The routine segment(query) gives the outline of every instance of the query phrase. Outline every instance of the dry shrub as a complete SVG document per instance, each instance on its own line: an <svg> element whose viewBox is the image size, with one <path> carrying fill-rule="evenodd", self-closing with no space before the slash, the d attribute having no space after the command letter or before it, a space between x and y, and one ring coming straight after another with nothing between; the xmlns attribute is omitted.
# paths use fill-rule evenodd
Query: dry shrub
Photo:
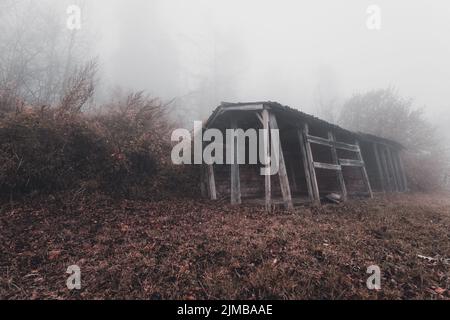
<svg viewBox="0 0 450 320"><path fill-rule="evenodd" d="M79 192L101 191L126 197L151 199L159 198L176 186L181 190L193 190L186 182L193 179L186 179L182 168L172 166L170 160L170 133L171 126L166 113L167 106L140 93L131 94L106 106L107 111L96 115L87 115L81 111L80 102L91 95L90 86L79 86L78 90L68 90L71 98L63 99L63 103L56 108L29 107L7 112L0 120L0 191L3 196L13 196L39 192L55 192L61 190L75 189Z"/></svg>
<svg viewBox="0 0 450 320"><path fill-rule="evenodd" d="M107 156L109 147L105 142L83 117L69 118L57 117L54 110L41 110L29 109L24 112L9 114L0 120L0 189L3 195L24 194L35 191L43 191L47 192L75 187L81 181L87 179L98 178L100 165L108 160Z"/></svg>
<svg viewBox="0 0 450 320"><path fill-rule="evenodd" d="M8 86L4 86L6 87L0 88L0 116L10 112L21 111L24 107L24 101L18 98L13 88Z"/></svg>
<svg viewBox="0 0 450 320"><path fill-rule="evenodd" d="M80 112L82 107L93 97L94 93L96 79L95 79L98 67L98 64L96 60L92 60L87 62L84 66L77 68L68 78L64 86L64 90L59 107L59 111L63 113L70 114Z"/></svg>
<svg viewBox="0 0 450 320"><path fill-rule="evenodd" d="M169 194L186 194L187 191L192 193L192 178L193 172L185 167L174 166L171 161L170 156L171 145L170 134L175 125L169 120L169 104L164 104L158 99L151 98L142 92L137 92L125 96L119 93L112 101L102 108L106 111L95 117L96 123L104 130L104 134L113 149L113 156L120 165L115 171L111 181L110 190L118 191L128 197L162 198Z"/></svg>

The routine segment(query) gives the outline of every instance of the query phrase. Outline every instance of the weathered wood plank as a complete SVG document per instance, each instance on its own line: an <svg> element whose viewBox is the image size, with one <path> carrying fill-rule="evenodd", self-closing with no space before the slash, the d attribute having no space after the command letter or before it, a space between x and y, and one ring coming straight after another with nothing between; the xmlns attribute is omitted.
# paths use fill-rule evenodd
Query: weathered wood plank
<svg viewBox="0 0 450 320"><path fill-rule="evenodd" d="M343 142L339 142L335 140L331 140L316 136L310 135L307 136L309 142L325 146L332 147L334 146L337 149L341 149L350 151L354 152L358 152L359 150L358 146L349 144Z"/></svg>
<svg viewBox="0 0 450 320"><path fill-rule="evenodd" d="M392 185L393 189L392 190L397 192L399 191L399 187L397 179L395 172L392 155L390 147L386 146L386 150L387 160L388 166L391 174L390 174L392 178Z"/></svg>
<svg viewBox="0 0 450 320"><path fill-rule="evenodd" d="M206 165L207 173L208 184L209 194L211 200L217 200L217 197L215 179L213 165Z"/></svg>
<svg viewBox="0 0 450 320"><path fill-rule="evenodd" d="M406 174L404 166L403 160L400 154L400 151L398 151L397 154L397 158L399 166L401 178L403 182L403 192L407 192L408 190L408 186L407 181Z"/></svg>
<svg viewBox="0 0 450 320"><path fill-rule="evenodd" d="M314 203L316 204L320 204L320 195L314 165L314 160L310 144L307 138L308 136L309 131L309 127L307 123L303 123L303 135L305 138L305 146L307 158L308 165L310 172L311 181L313 194L314 196Z"/></svg>
<svg viewBox="0 0 450 320"><path fill-rule="evenodd" d="M386 187L385 174L384 174L382 165L380 157L378 150L378 147L376 143L373 143L373 150L375 158L377 165L377 169L381 186L382 191L385 192L386 192Z"/></svg>
<svg viewBox="0 0 450 320"><path fill-rule="evenodd" d="M306 146L305 137L302 129L298 129L298 136L300 144L302 158L303 166L305 174L305 177L308 193L309 198L311 202L314 202L315 197L314 194L311 180L311 176L310 172L311 170L309 167L309 162L308 160Z"/></svg>
<svg viewBox="0 0 450 320"><path fill-rule="evenodd" d="M360 151L358 146L345 143L342 142L334 141L334 144L337 149L347 150L350 151L354 152L358 152Z"/></svg>
<svg viewBox="0 0 450 320"><path fill-rule="evenodd" d="M386 181L386 185L387 191L391 192L395 189L394 188L391 176L389 170L389 168L387 160L387 154L386 147L382 145L379 145L378 147L380 155L382 165L384 173L385 173Z"/></svg>
<svg viewBox="0 0 450 320"><path fill-rule="evenodd" d="M233 141L233 160L231 166L231 204L235 205L236 204L240 204L241 202L240 179L239 173L238 154L237 138L238 137L234 136ZM237 129L237 123L235 119L231 119L231 128L233 129Z"/></svg>
<svg viewBox="0 0 450 320"><path fill-rule="evenodd" d="M281 137L279 141L275 141L274 137L271 137L272 145L272 150L277 147L279 148L279 167L278 172L282 194L286 209L293 209L293 206L291 194L286 168L281 142ZM273 113L269 112L269 125L271 129L279 130L276 118Z"/></svg>
<svg viewBox="0 0 450 320"><path fill-rule="evenodd" d="M299 192L297 191L299 190L298 187L295 172L294 163L292 162L288 162L289 166L288 164L290 176L290 179L288 174L288 176L291 186L292 186L291 191L293 193Z"/></svg>
<svg viewBox="0 0 450 320"><path fill-rule="evenodd" d="M255 105L248 105L230 106L223 106L222 112L231 111L258 111L263 109L263 105L262 104L259 104Z"/></svg>
<svg viewBox="0 0 450 320"><path fill-rule="evenodd" d="M343 201L347 201L347 191L342 171L341 167L337 172L337 180L341 190L341 193ZM339 165L339 161L337 151L335 146L336 144L336 139L333 133L334 132L329 131L328 134L329 139L330 139L333 144L332 149L331 147L332 158L333 162L337 165Z"/></svg>
<svg viewBox="0 0 450 320"><path fill-rule="evenodd" d="M362 153L361 151L359 152L357 153L357 157L360 162L362 162L361 171L363 177L363 181L368 192L370 198L373 198L373 194L369 179L365 165L364 159L363 158ZM357 141L356 140L356 144L360 150L359 142Z"/></svg>
<svg viewBox="0 0 450 320"><path fill-rule="evenodd" d="M330 170L339 171L341 171L341 166L337 164L324 163L318 162L314 162L314 168Z"/></svg>
<svg viewBox="0 0 450 320"><path fill-rule="evenodd" d="M364 162L360 160L344 159L339 159L339 164L342 166L347 166L362 167L364 166Z"/></svg>
<svg viewBox="0 0 450 320"><path fill-rule="evenodd" d="M327 139L324 138L311 135L308 134L307 137L308 142L311 143L322 145L330 147L332 146L332 142Z"/></svg>
<svg viewBox="0 0 450 320"><path fill-rule="evenodd" d="M393 165L395 176L397 182L398 188L398 192L403 192L403 182L400 175L400 170L397 161L396 156L396 152L395 150L391 150L391 153Z"/></svg>

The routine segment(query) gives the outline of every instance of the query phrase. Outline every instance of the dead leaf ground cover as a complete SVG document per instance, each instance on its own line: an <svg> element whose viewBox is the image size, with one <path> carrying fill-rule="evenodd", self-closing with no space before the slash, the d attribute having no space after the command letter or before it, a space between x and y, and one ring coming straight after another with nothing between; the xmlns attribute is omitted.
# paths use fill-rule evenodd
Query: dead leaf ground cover
<svg viewBox="0 0 450 320"><path fill-rule="evenodd" d="M0 299L261 299L449 299L450 267L441 258L450 258L450 198L445 195L428 195L418 194L379 196L372 200L355 200L341 205L326 205L320 208L298 207L294 213L282 211L267 213L259 207L236 207L191 199L166 200L155 202L122 200L98 195L80 198L65 194L39 197L29 200L2 204L0 214ZM381 291L371 291L366 288L367 267L373 264L380 266L382 274ZM74 264L80 265L82 289L69 291L66 286L66 267ZM439 257L431 262L417 256Z"/></svg>

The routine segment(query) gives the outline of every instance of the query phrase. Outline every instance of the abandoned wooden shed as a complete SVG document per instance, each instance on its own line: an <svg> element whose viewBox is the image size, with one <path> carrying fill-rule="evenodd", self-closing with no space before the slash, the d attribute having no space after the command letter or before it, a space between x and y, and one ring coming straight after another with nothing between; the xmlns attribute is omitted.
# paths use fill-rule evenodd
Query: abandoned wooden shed
<svg viewBox="0 0 450 320"><path fill-rule="evenodd" d="M212 199L229 199L233 205L243 202L255 202L270 206L274 204L284 204L286 208L291 208L296 204L307 202L320 203L322 197L332 193L339 194L343 201L352 196L362 196L373 197L373 192L406 192L407 184L401 154L403 147L397 142L372 135L350 131L295 109L273 102L254 102L250 103L223 103L213 112L204 125L204 129L216 128L225 134L225 129L279 129L280 150L278 159L279 169L276 175L260 175L261 164L203 164L201 183L203 195Z"/></svg>

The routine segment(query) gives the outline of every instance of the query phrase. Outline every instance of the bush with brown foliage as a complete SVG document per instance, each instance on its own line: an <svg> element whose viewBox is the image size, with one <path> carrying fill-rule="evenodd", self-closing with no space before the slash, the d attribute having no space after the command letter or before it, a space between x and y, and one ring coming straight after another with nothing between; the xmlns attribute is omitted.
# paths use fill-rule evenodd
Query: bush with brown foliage
<svg viewBox="0 0 450 320"><path fill-rule="evenodd" d="M170 132L171 127L166 111L166 106L159 101L145 96L141 93L131 94L104 107L107 111L93 115L84 114L76 101L86 101L86 96L82 92L74 95L77 99L69 99L71 103L62 104L55 108L37 107L25 107L18 109L10 105L6 107L2 106L3 115L0 121L0 191L3 197L12 197L25 194L73 189L79 192L105 192L126 197L151 199L160 198L176 186L183 192L193 189L185 183L193 180L186 177L183 168L173 167L170 161Z"/></svg>
<svg viewBox="0 0 450 320"><path fill-rule="evenodd" d="M102 128L103 133L109 144L113 149L112 155L117 162L121 164L115 171L109 186L110 191L117 191L130 197L140 197L144 194L146 198L160 198L175 192L188 193L193 191L191 183L194 172L185 168L172 165L170 157L170 151L171 147L170 134L174 126L168 115L168 104L164 104L158 99L154 99L145 95L141 91L124 96L119 95L103 108L107 110L93 118L96 125Z"/></svg>
<svg viewBox="0 0 450 320"><path fill-rule="evenodd" d="M0 189L2 195L26 194L35 191L52 191L74 187L80 181L98 174L95 163L99 166L107 160L108 146L83 117L68 118L58 117L54 110L46 110L28 109L24 112L7 114L0 121Z"/></svg>

